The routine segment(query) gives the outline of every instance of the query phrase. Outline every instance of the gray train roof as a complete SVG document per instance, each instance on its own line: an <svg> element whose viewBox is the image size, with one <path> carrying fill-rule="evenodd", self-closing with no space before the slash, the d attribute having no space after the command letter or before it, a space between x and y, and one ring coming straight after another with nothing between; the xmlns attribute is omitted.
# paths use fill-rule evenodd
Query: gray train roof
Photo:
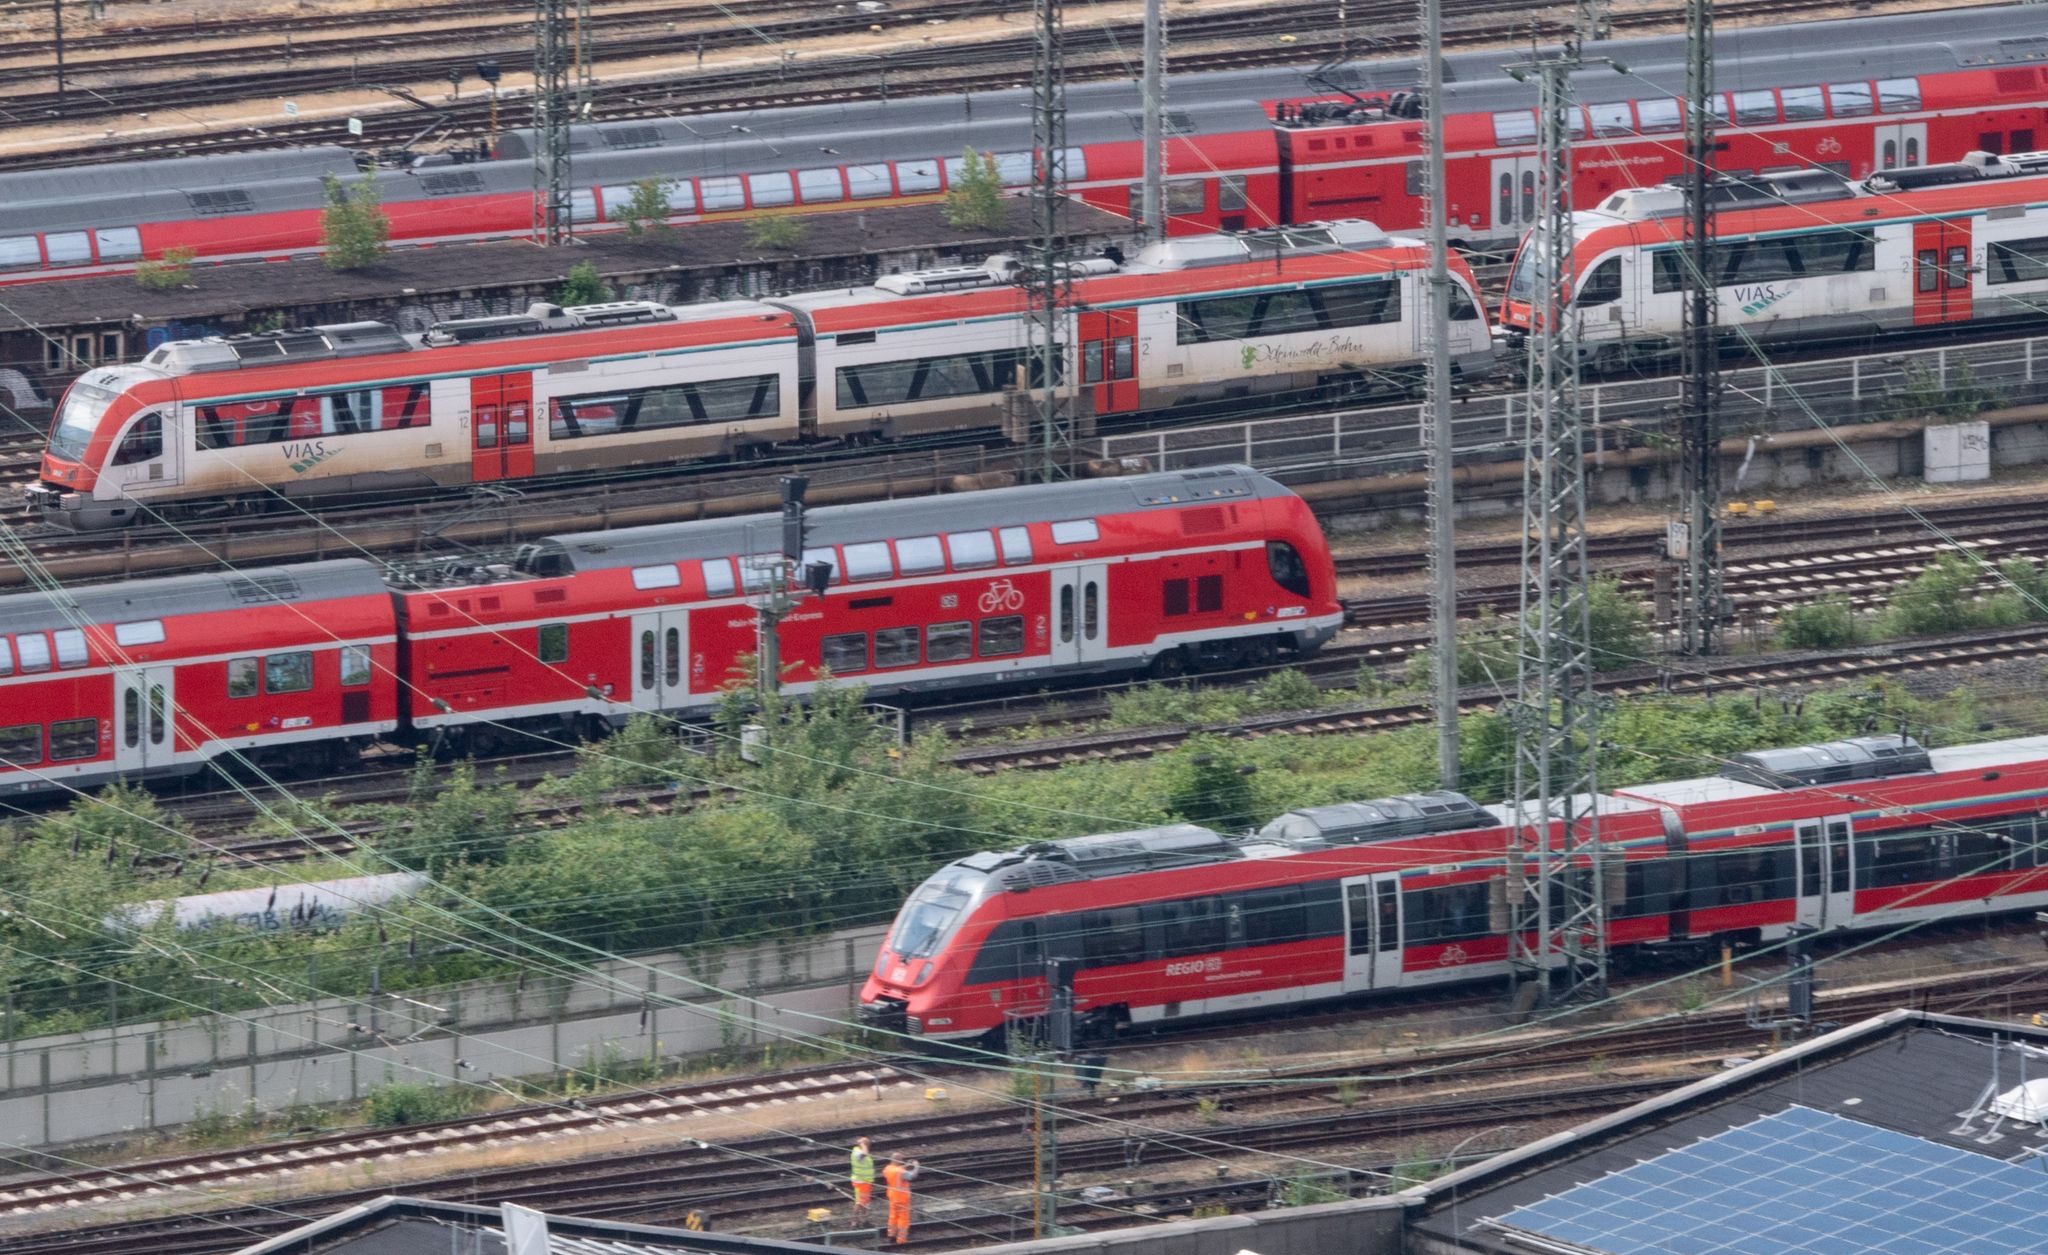
<svg viewBox="0 0 2048 1255"><path fill-rule="evenodd" d="M1021 151L1031 144L1027 87L992 92L741 111L718 115L597 124L572 129L575 184L623 184L645 178L731 174L889 160L955 157L969 144L988 151ZM2037 7L2003 6L1721 30L1716 49L1716 86L1724 91L1906 75L1997 64L2048 64L2048 37L2025 34L2040 28ZM122 225L195 216L186 189L244 190L252 212L315 206L321 174L354 175L353 163L339 148L308 148L0 175L0 234ZM1304 66L1177 75L1168 86L1168 117L1192 132L1263 129L1269 122L1259 101L1333 95L1332 84L1367 92L1415 89L1421 80L1418 60L1404 58L1344 63L1318 72ZM1580 101L1591 103L1680 94L1683 86L1683 37L1669 35L1609 41L1595 50L1627 65L1628 74L1596 66L1573 77ZM529 133L502 134L500 161L376 172L386 202L428 199L437 194L531 191ZM1460 52L1446 58L1450 112L1491 112L1532 106L1534 87L1507 79L1501 66L1524 55L1513 49ZM1118 80L1073 85L1069 92L1069 139L1075 145L1139 138L1136 83Z"/></svg>
<svg viewBox="0 0 2048 1255"><path fill-rule="evenodd" d="M54 594L38 592L0 596L0 633L46 630L253 608L284 603L309 603L388 592L377 564L355 558L312 563L250 568L234 572L187 574L67 590Z"/></svg>
<svg viewBox="0 0 2048 1255"><path fill-rule="evenodd" d="M1237 501L1290 496L1287 489L1264 475L1242 466L989 490L923 499L883 501L812 509L808 515L807 539L818 546L1080 518L1216 499ZM571 570L583 571L779 551L779 515L765 515L698 521L551 537L541 542L546 549L566 554Z"/></svg>

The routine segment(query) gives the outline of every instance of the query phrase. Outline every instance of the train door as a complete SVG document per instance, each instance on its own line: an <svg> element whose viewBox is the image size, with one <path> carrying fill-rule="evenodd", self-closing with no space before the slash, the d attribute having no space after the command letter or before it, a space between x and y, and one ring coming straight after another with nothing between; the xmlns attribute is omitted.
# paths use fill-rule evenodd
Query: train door
<svg viewBox="0 0 2048 1255"><path fill-rule="evenodd" d="M167 424L164 410L150 410L131 421L121 432L99 481L124 497L137 496L147 499L150 488L179 482L182 447L179 443L175 424Z"/></svg>
<svg viewBox="0 0 2048 1255"><path fill-rule="evenodd" d="M498 376L482 376L471 379L472 481L481 482L521 478L534 474L532 435L532 378L529 373Z"/></svg>
<svg viewBox="0 0 2048 1255"><path fill-rule="evenodd" d="M1972 316L1971 231L1969 218L1923 220L1914 223L1913 320L1916 325L1966 321Z"/></svg>
<svg viewBox="0 0 2048 1255"><path fill-rule="evenodd" d="M1795 824L1797 875L1796 923L1822 929L1848 926L1853 914L1854 853L1851 822L1846 816L1800 821Z"/></svg>
<svg viewBox="0 0 2048 1255"><path fill-rule="evenodd" d="M689 674L687 610L667 610L633 615L632 643L633 708L640 710L671 710L681 708L687 701Z"/></svg>
<svg viewBox="0 0 2048 1255"><path fill-rule="evenodd" d="M1874 133L1874 170L1880 170L1920 166L1926 163L1926 123L1903 123L1876 126Z"/></svg>
<svg viewBox="0 0 2048 1255"><path fill-rule="evenodd" d="M1534 156L1494 157L1492 164L1491 207L1495 235L1519 235L1536 224L1537 216L1539 158Z"/></svg>
<svg viewBox="0 0 2048 1255"><path fill-rule="evenodd" d="M1106 564L1086 564L1054 570L1052 575L1053 597L1053 619L1050 645L1051 661L1061 665L1081 663L1101 658L1106 651L1107 629Z"/></svg>
<svg viewBox="0 0 2048 1255"><path fill-rule="evenodd" d="M147 666L118 669L115 674L114 760L119 771L139 773L172 765L175 751L173 689L173 669L168 666Z"/></svg>
<svg viewBox="0 0 2048 1255"><path fill-rule="evenodd" d="M1401 982L1402 914L1397 873L1384 873L1343 880L1346 917L1347 952L1344 983L1346 993L1395 987Z"/></svg>
<svg viewBox="0 0 2048 1255"><path fill-rule="evenodd" d="M1082 384L1087 388L1095 415L1132 412L1138 408L1139 396L1135 346L1138 314L1134 308L1079 313L1076 323L1081 347Z"/></svg>

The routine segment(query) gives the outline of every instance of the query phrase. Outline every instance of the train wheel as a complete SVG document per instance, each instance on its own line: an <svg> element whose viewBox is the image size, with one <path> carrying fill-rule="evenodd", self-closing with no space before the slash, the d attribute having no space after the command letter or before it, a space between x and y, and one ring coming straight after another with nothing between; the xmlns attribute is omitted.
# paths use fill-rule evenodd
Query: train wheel
<svg viewBox="0 0 2048 1255"><path fill-rule="evenodd" d="M1187 655L1183 649L1177 646L1156 655L1151 661L1148 667L1148 674L1155 679L1169 679L1184 675L1189 669Z"/></svg>

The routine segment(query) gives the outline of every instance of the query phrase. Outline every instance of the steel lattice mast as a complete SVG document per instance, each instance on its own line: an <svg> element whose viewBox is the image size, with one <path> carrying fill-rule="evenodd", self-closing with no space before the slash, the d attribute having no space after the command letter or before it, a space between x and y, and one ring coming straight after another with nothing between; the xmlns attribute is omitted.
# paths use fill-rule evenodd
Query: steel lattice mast
<svg viewBox="0 0 2048 1255"><path fill-rule="evenodd" d="M1451 373L1448 324L1451 281L1448 264L1443 123L1442 0L1421 0L1425 36L1427 139L1422 200L1428 228L1429 262L1423 323L1427 385L1421 428L1428 483L1426 502L1432 594L1432 658L1437 709L1439 777L1443 789L1458 787L1459 759L1456 561L1452 482Z"/></svg>
<svg viewBox="0 0 2048 1255"><path fill-rule="evenodd" d="M1683 653L1694 655L1719 652L1723 630L1720 516L1721 477L1717 324L1718 304L1714 282L1713 207L1708 191L1714 176L1714 116L1708 104L1714 90L1712 0L1688 0L1686 111L1686 252L1681 344L1684 387L1679 418L1681 528L1674 530L1674 557L1679 559L1679 643Z"/></svg>
<svg viewBox="0 0 2048 1255"><path fill-rule="evenodd" d="M1033 130L1036 172L1031 199L1033 225L1031 257L1030 382L1038 388L1039 478L1049 482L1061 476L1071 457L1073 410L1064 364L1066 325L1072 318L1072 285L1060 215L1066 146L1066 105L1063 53L1063 0L1034 0Z"/></svg>
<svg viewBox="0 0 2048 1255"><path fill-rule="evenodd" d="M564 30L564 0L536 0L534 78L534 163L533 238L538 244L555 245L567 242L571 234L569 122L573 107L569 83L571 47Z"/></svg>
<svg viewBox="0 0 2048 1255"><path fill-rule="evenodd" d="M1511 68L1509 73L1539 82L1539 217L1526 248L1534 251L1529 340L1521 603L1518 621L1518 692L1509 714L1516 742L1510 796L1516 818L1508 881L1511 968L1519 1007L1531 1006L1545 995L1553 972L1562 976L1566 995L1605 989L1606 961L1596 794L1596 704L1591 682L1589 587L1584 527L1585 484L1577 340L1567 290L1573 241L1571 167L1572 74L1582 63L1575 46Z"/></svg>

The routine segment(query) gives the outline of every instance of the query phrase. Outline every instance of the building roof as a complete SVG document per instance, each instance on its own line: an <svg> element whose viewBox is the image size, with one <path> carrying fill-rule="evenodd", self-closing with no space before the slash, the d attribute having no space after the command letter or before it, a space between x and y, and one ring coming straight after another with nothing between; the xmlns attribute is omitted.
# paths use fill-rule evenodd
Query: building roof
<svg viewBox="0 0 2048 1255"><path fill-rule="evenodd" d="M1876 1017L1538 1142L1407 1192L1420 1209L1410 1228L1437 1250L1506 1255L1818 1255L2048 1252L2048 1229L2009 1221L2048 1213L2048 1124L1999 1114L1995 1101L2048 1069L2048 1030L1900 1010Z"/></svg>
<svg viewBox="0 0 2048 1255"><path fill-rule="evenodd" d="M468 1255L508 1255L504 1209L400 1196L388 1196L350 1208L241 1249L236 1255L448 1255L452 1250ZM804 1243L545 1214L549 1255L669 1255L680 1251L692 1255L826 1255L830 1248Z"/></svg>

